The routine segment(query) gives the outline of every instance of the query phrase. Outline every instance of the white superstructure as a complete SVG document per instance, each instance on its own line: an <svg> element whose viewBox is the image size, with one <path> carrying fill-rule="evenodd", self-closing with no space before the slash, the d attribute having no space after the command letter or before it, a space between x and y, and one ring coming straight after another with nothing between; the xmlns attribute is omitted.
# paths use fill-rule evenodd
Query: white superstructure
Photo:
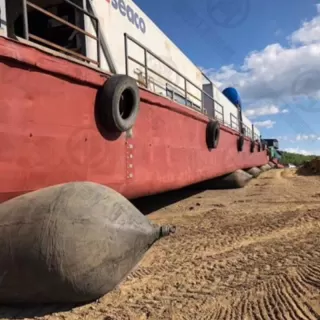
<svg viewBox="0 0 320 320"><path fill-rule="evenodd" d="M7 31L6 14L6 1L4 0L0 0L0 36L7 36Z"/></svg>
<svg viewBox="0 0 320 320"><path fill-rule="evenodd" d="M92 4L98 17L103 34L109 45L110 53L114 61L118 73L125 73L125 41L124 34L126 33L151 51L183 75L187 75L190 80L199 87L202 88L202 73L152 21L143 13L141 9L130 0L91 0ZM147 66L156 72L162 75L180 87L184 89L185 84L184 79L175 72L167 67L151 54L147 53ZM167 82L154 73L150 71L148 76L149 88L159 94L167 96ZM127 40L127 51L128 55L144 65L145 61L144 50L132 41ZM145 82L145 72L144 67L130 60L128 66L129 75L138 79L142 82ZM187 88L188 92L198 98L197 100L190 95L189 99L196 105L201 106L201 92L188 83ZM97 56L97 48L94 39L87 38L88 56L94 60ZM89 18L86 18L86 27L89 32L94 32L94 28ZM184 92L176 87L174 89L184 96ZM101 65L107 69L108 67L106 61ZM172 84L168 83L169 91Z"/></svg>
<svg viewBox="0 0 320 320"><path fill-rule="evenodd" d="M209 117L213 116L212 109L213 105L215 110L214 114L220 121L236 130L239 130L238 110L222 93L219 89L206 79L202 73L182 52L144 13L132 0L30 0L29 2L82 28L93 37L79 33L70 35L70 39L76 40L71 47L77 47L77 52L90 59L87 63L92 64L99 59L99 67L103 70L122 74L127 73L136 79L150 90L160 95L167 97L196 110L207 113ZM10 20L15 20L19 14L23 17L23 12L16 13L17 3L23 4L23 0L0 0L1 14L1 21L5 21L10 15ZM100 32L99 46L97 46L95 20L71 6L70 2L88 11L98 19ZM251 122L242 114L243 123L246 127L246 134L251 136ZM58 6L69 5L74 11L67 12L59 13ZM52 28L62 25L61 22L53 22L52 15L47 24ZM36 15L31 19L29 14L28 24L36 24ZM255 139L259 138L260 133L258 129L254 128ZM32 12L39 10L29 4L28 11ZM159 60L161 59L173 68L169 68ZM4 34L6 30L2 22L1 26ZM210 97L203 94L203 89ZM146 74L146 64L149 69ZM5 13L7 4L7 18ZM81 45L81 35L83 40Z"/></svg>

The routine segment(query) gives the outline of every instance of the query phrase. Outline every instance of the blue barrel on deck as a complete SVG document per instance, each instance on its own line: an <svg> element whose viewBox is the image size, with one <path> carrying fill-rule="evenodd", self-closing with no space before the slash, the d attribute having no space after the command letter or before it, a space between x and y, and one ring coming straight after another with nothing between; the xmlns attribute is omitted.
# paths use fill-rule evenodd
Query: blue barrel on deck
<svg viewBox="0 0 320 320"><path fill-rule="evenodd" d="M241 109L241 100L240 95L236 89L232 87L229 87L225 89L221 92L229 99L229 101L232 103L236 106L238 106L239 105Z"/></svg>

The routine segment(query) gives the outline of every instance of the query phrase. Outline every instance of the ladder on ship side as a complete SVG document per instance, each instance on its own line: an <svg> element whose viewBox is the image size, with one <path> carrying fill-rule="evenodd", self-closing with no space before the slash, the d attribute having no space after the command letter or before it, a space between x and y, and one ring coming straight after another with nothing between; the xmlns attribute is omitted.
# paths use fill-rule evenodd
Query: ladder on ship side
<svg viewBox="0 0 320 320"><path fill-rule="evenodd" d="M99 68L101 67L101 50L106 60L109 68L112 73L117 73L116 67L111 55L107 42L101 31L98 18L91 0L62 0L55 4L50 1L40 0L6 0L7 14L9 23L8 26L8 36L15 38L29 40L37 44L42 46L64 54L81 61L94 65ZM96 59L89 58L86 54L86 37L96 41L97 55ZM93 30L92 34L85 30L85 17L89 17ZM20 13L17 17L16 11Z"/></svg>

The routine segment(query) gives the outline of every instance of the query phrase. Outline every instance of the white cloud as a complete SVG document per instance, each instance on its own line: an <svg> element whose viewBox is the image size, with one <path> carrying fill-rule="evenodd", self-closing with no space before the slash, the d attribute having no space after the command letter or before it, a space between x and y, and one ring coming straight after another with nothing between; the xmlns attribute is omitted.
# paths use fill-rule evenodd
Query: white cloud
<svg viewBox="0 0 320 320"><path fill-rule="evenodd" d="M277 137L278 140L285 141L289 141L287 142L293 143L299 141L320 141L320 135L310 134L309 135L305 134L299 134L294 137L282 136Z"/></svg>
<svg viewBox="0 0 320 320"><path fill-rule="evenodd" d="M282 103L292 102L293 98L309 97L315 98L320 97L320 7L318 4L318 13L316 17L310 21L303 23L300 28L291 34L288 38L288 46L283 46L278 43L274 43L267 46L261 51L254 51L248 54L241 67L237 68L233 65L224 66L218 70L208 69L206 73L218 87L233 86L239 90L243 99L246 103L273 104L279 105Z"/></svg>
<svg viewBox="0 0 320 320"><path fill-rule="evenodd" d="M280 36L282 34L282 30L281 29L277 29L275 32L275 36Z"/></svg>
<svg viewBox="0 0 320 320"><path fill-rule="evenodd" d="M284 141L288 141L290 139L286 136L278 136L276 139Z"/></svg>
<svg viewBox="0 0 320 320"><path fill-rule="evenodd" d="M320 155L320 150L313 150L313 151L301 149L298 147L294 148L288 148L282 149L287 152L296 153L304 155Z"/></svg>
<svg viewBox="0 0 320 320"><path fill-rule="evenodd" d="M264 120L266 121L255 122L254 125L258 127L261 127L269 129L273 127L276 122L274 121L268 120Z"/></svg>
<svg viewBox="0 0 320 320"><path fill-rule="evenodd" d="M320 35L320 16L317 16L310 21L304 22L301 28L294 32L292 34L289 38L292 42L292 43L301 44L306 44L319 43ZM318 13L320 13L320 4L316 5Z"/></svg>
<svg viewBox="0 0 320 320"><path fill-rule="evenodd" d="M298 134L296 137L296 140L299 141L311 141L309 140L313 141L320 140L320 138L314 134L307 135L303 134L305 135Z"/></svg>
<svg viewBox="0 0 320 320"><path fill-rule="evenodd" d="M265 106L257 108L253 108L245 110L244 112L247 117L252 119L260 116L273 115L281 113L287 113L288 111L289 110L285 109L282 110L278 107L274 105L269 105Z"/></svg>

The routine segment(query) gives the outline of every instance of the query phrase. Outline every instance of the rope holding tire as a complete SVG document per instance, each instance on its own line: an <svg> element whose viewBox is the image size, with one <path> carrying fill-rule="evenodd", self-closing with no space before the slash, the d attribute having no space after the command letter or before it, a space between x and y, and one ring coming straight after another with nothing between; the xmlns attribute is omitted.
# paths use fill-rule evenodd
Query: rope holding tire
<svg viewBox="0 0 320 320"><path fill-rule="evenodd" d="M140 98L138 85L134 79L126 75L114 75L105 81L101 89L100 96L98 102L98 107L101 112L102 121L105 125L107 131L116 132L124 132L130 130L135 124L139 112Z"/></svg>
<svg viewBox="0 0 320 320"><path fill-rule="evenodd" d="M243 135L240 135L237 141L238 152L244 151L243 150L244 143L244 139Z"/></svg>
<svg viewBox="0 0 320 320"><path fill-rule="evenodd" d="M220 123L216 120L210 120L207 125L206 132L206 143L209 150L217 148L218 144L219 144L220 134Z"/></svg>

